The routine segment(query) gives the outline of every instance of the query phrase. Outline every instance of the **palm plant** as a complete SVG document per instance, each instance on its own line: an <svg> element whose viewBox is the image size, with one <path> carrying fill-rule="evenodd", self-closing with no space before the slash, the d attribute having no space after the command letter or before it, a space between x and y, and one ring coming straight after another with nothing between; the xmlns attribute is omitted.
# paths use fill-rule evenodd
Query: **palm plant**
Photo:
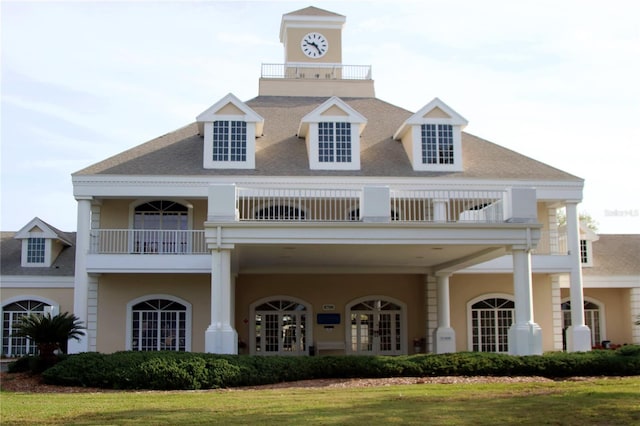
<svg viewBox="0 0 640 426"><path fill-rule="evenodd" d="M52 316L49 313L45 315L39 314L33 314L20 318L14 325L14 331L13 336L20 337L26 337L30 339L37 345L40 357L44 360L46 364L53 364L55 361L55 351L64 348L69 339L79 340L84 334L82 324L75 315L66 312Z"/></svg>

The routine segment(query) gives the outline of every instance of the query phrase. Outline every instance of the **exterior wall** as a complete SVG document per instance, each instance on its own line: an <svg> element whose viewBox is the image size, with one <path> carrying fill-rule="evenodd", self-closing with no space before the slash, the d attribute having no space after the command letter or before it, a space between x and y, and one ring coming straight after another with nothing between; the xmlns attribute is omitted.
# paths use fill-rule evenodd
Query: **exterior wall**
<svg viewBox="0 0 640 426"><path fill-rule="evenodd" d="M126 335L127 303L136 298L148 295L166 294L181 298L192 304L192 320L191 351L196 352L204 352L204 339L205 331L210 323L210 314L211 286L210 275L180 274L137 275L129 274L110 274L101 276L98 283L98 299L97 352L109 353L126 349Z"/></svg>
<svg viewBox="0 0 640 426"><path fill-rule="evenodd" d="M100 229L128 229L131 225L131 213L130 206L136 199L105 199L102 203L100 211ZM193 205L193 229L200 230L204 229L204 223L207 217L207 199L195 200L188 199L184 201ZM174 199L174 197L153 197L154 200L159 199Z"/></svg>
<svg viewBox="0 0 640 426"><path fill-rule="evenodd" d="M344 341L348 318L345 318L345 307L349 302L364 296L384 296L396 299L406 304L407 324L407 346L409 354L413 352L412 344L413 338L425 338L424 287L422 275L345 275L317 274L315 275L241 275L236 280L236 323L239 340L249 344L250 322L249 308L252 303L269 296L288 296L298 298L312 305L313 312L313 337L314 343L321 341ZM338 313L342 316L340 323L331 331L324 330L324 326L315 324L317 313ZM326 304L335 305L335 310L325 311L321 308Z"/></svg>
<svg viewBox="0 0 640 426"><path fill-rule="evenodd" d="M512 297L514 293L513 284L513 276L509 274L453 274L450 279L451 327L456 331L456 351L464 351L471 350L468 346L468 326L467 303L480 296L498 293L506 294ZM539 274L533 274L533 291L534 321L542 328L543 344L543 351L554 351L552 299L552 288L550 276Z"/></svg>
<svg viewBox="0 0 640 426"><path fill-rule="evenodd" d="M61 313L68 312L72 313L74 308L73 299L74 292L73 288L9 288L3 287L1 294L1 303L3 307L6 301L10 299L14 300L18 297L24 300L30 299L34 296L38 296L56 302L59 306Z"/></svg>
<svg viewBox="0 0 640 426"><path fill-rule="evenodd" d="M604 308L604 327L601 333L602 340L609 340L614 344L618 344L633 343L633 337L632 332L633 322L630 320L631 316L630 305L631 289L625 288L612 288L608 289L600 288L585 288L583 292L585 300L592 300L602 304ZM565 300L569 297L569 289L561 289L562 299Z"/></svg>

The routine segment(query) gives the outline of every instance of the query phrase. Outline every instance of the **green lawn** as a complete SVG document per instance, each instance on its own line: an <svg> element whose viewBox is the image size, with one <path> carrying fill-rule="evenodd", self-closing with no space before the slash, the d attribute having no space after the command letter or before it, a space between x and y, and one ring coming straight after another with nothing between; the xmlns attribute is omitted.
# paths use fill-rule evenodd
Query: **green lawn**
<svg viewBox="0 0 640 426"><path fill-rule="evenodd" d="M581 381L499 384L431 384L362 388L249 390L112 392L104 393L50 394L1 393L0 424L5 425L31 425L72 424L93 425L224 424L294 425L311 424L336 425L419 424L439 425L482 424L632 425L640 423L640 376Z"/></svg>

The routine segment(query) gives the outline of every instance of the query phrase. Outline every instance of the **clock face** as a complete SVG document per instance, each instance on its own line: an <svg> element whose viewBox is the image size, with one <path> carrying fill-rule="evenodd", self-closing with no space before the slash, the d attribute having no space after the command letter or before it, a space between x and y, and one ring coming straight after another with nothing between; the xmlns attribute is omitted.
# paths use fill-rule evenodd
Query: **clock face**
<svg viewBox="0 0 640 426"><path fill-rule="evenodd" d="M311 58L319 58L325 55L328 49L328 42L325 37L321 34L316 32L312 32L304 36L301 42L301 48L305 55Z"/></svg>

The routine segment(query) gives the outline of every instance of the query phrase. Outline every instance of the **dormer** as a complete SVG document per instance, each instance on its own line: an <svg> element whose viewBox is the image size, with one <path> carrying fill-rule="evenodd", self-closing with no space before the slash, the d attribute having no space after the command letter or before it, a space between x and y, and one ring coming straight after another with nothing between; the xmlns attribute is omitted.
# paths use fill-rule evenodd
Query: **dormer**
<svg viewBox="0 0 640 426"><path fill-rule="evenodd" d="M235 96L230 93L198 116L197 120L200 133L204 138L203 168L208 169L255 169L255 153L256 137L261 136L263 131L264 119L258 114Z"/></svg>
<svg viewBox="0 0 640 426"><path fill-rule="evenodd" d="M415 171L463 171L461 137L462 130L469 122L439 99L435 98L403 123L393 136L395 140L401 141Z"/></svg>
<svg viewBox="0 0 640 426"><path fill-rule="evenodd" d="M302 118L298 130L298 137L305 139L308 154L310 169L315 170L360 170L360 136L366 125L367 119L339 98L334 96L326 101Z"/></svg>
<svg viewBox="0 0 640 426"><path fill-rule="evenodd" d="M599 236L591 229L588 226L585 222L581 221L579 226L579 230L580 258L580 262L583 267L593 267L593 253L592 242L599 240Z"/></svg>
<svg viewBox="0 0 640 426"><path fill-rule="evenodd" d="M15 234L14 238L18 240L22 240L21 263L21 267L50 267L64 248L73 245L72 241L62 232L49 225L40 219L36 217Z"/></svg>

